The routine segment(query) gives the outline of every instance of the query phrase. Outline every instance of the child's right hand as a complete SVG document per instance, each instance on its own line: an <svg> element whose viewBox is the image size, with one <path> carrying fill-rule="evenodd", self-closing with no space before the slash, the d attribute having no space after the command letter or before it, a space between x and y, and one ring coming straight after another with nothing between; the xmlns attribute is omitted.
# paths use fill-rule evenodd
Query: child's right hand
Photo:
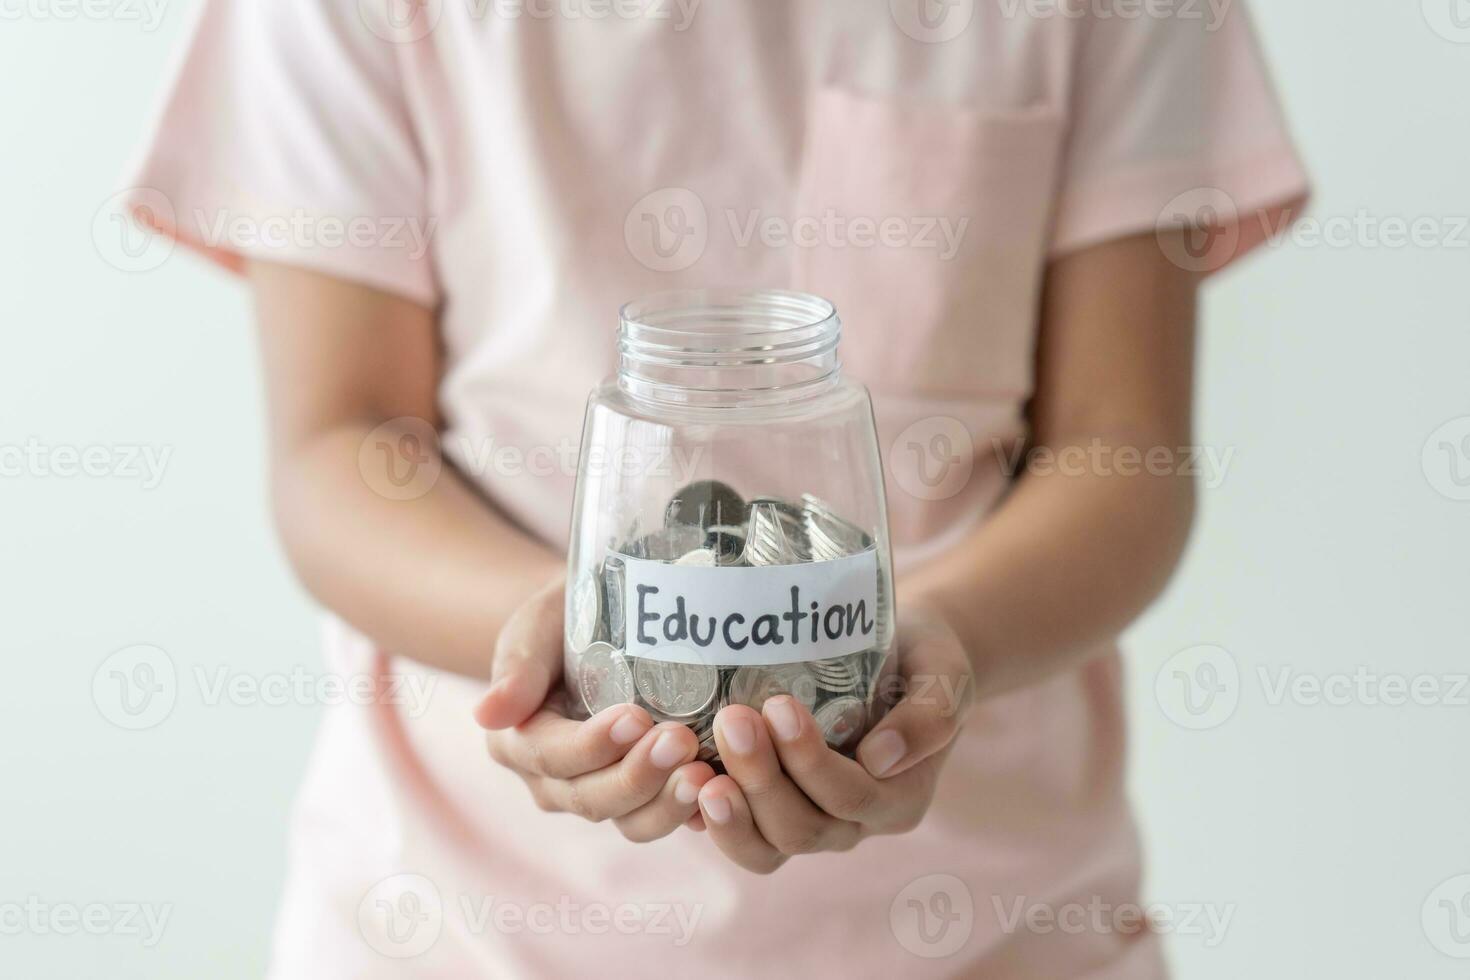
<svg viewBox="0 0 1470 980"><path fill-rule="evenodd" d="M709 765L694 760L698 748L697 738L686 726L669 721L655 726L645 709L631 704L612 706L587 721L572 720L562 707L565 692L559 688L563 659L564 583L560 577L522 605L503 629L494 654L491 687L475 711L476 720L484 729L490 758L520 775L537 803L545 811L571 813L593 821L612 820L627 840L644 842L662 838L686 822L701 829L697 800L702 786L716 775Z"/></svg>

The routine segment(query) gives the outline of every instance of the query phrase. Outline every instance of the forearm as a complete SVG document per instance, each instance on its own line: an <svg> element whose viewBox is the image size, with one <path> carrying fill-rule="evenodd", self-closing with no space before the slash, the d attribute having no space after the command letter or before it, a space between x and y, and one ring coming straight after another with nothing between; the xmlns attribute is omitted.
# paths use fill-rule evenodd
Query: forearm
<svg viewBox="0 0 1470 980"><path fill-rule="evenodd" d="M370 419L328 428L281 453L275 461L272 484L277 523L290 560L307 589L319 600L387 650L466 676L488 677L496 637L515 609L564 567L554 552L513 526L471 488L463 476L447 463L429 491L416 499L394 500L377 492L359 467L359 451L377 423Z"/></svg>
<svg viewBox="0 0 1470 980"><path fill-rule="evenodd" d="M1159 594L1178 562L1192 521L1194 498L1192 481L1184 475L1120 474L1084 466L1081 473L1057 471L1025 475L994 515L957 548L900 581L900 603L914 602L937 607L955 627L971 654L981 696L1022 687L1073 666L1115 636ZM1149 448L1130 439L1110 444Z"/></svg>

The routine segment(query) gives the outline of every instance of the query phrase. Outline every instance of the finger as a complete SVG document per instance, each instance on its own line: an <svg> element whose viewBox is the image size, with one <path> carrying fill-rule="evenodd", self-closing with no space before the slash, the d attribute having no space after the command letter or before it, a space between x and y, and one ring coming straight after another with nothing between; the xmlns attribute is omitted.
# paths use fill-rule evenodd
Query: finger
<svg viewBox="0 0 1470 980"><path fill-rule="evenodd" d="M530 720L512 730L487 733L487 742L493 759L517 771L560 779L568 779L602 769L618 761L653 727L653 721L644 708L630 704L611 706L587 721L576 721L551 708L538 711Z"/></svg>
<svg viewBox="0 0 1470 980"><path fill-rule="evenodd" d="M701 813L710 836L722 853L739 866L758 874L769 874L780 867L788 859L768 843L756 828L750 809L734 780L727 775L720 775L706 783L700 793L699 802Z"/></svg>
<svg viewBox="0 0 1470 980"><path fill-rule="evenodd" d="M650 802L617 819L616 824L620 832L630 841L642 843L660 839L698 815L698 796L702 786L715 776L714 770L706 763L697 761L682 766L669 777L660 793Z"/></svg>
<svg viewBox="0 0 1470 980"><path fill-rule="evenodd" d="M550 780L544 790L557 808L596 821L621 817L648 803L658 795L675 769L694 760L698 747L697 737L683 724L668 722L655 726L616 764L567 780Z"/></svg>
<svg viewBox="0 0 1470 980"><path fill-rule="evenodd" d="M885 834L912 829L924 815L933 792L934 767L917 766L890 780L875 779L860 763L830 749L807 707L795 699L784 695L766 700L762 712L782 769L797 788L826 814Z"/></svg>
<svg viewBox="0 0 1470 980"><path fill-rule="evenodd" d="M772 847L787 856L823 850L845 850L857 842L858 830L856 826L836 819L823 812L784 773L761 716L745 705L729 705L716 715L715 732L721 758L729 775L736 782L761 834Z"/></svg>
<svg viewBox="0 0 1470 980"><path fill-rule="evenodd" d="M697 812L686 821L685 826L694 831L702 834L706 829L706 825L703 817L701 813Z"/></svg>
<svg viewBox="0 0 1470 980"><path fill-rule="evenodd" d="M564 586L553 584L523 604L502 629L492 660L492 684L474 712L476 721L486 729L504 729L523 723L539 709L561 674L563 653L562 646Z"/></svg>
<svg viewBox="0 0 1470 980"><path fill-rule="evenodd" d="M973 671L962 644L947 627L937 624L918 627L901 651L900 665L905 684L903 697L859 744L856 756L871 775L880 778L892 778L946 748L957 734L974 695Z"/></svg>

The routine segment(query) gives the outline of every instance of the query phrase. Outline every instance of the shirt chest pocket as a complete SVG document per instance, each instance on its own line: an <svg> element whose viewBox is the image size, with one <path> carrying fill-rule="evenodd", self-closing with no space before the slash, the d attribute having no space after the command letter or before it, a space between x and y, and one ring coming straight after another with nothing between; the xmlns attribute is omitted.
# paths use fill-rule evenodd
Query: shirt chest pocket
<svg viewBox="0 0 1470 980"><path fill-rule="evenodd" d="M842 355L846 370L878 391L968 398L1015 398L1029 393L1039 290L1046 256L1053 194L1063 128L1061 116L1044 110L995 113L868 98L830 87L819 92L809 121L796 210L810 221L816 234L792 250L794 286L832 299L844 320Z"/></svg>

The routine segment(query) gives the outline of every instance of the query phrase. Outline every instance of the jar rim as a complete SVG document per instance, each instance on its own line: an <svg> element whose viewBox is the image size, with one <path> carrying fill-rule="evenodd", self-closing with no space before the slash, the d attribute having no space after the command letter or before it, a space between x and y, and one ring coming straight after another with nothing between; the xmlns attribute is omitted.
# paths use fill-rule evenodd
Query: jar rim
<svg viewBox="0 0 1470 980"><path fill-rule="evenodd" d="M840 340L841 324L834 305L824 298L803 292L761 288L695 288L660 292L626 303L619 311L619 352L625 357L640 362L679 365L718 364L722 365L791 363L831 353Z"/></svg>

